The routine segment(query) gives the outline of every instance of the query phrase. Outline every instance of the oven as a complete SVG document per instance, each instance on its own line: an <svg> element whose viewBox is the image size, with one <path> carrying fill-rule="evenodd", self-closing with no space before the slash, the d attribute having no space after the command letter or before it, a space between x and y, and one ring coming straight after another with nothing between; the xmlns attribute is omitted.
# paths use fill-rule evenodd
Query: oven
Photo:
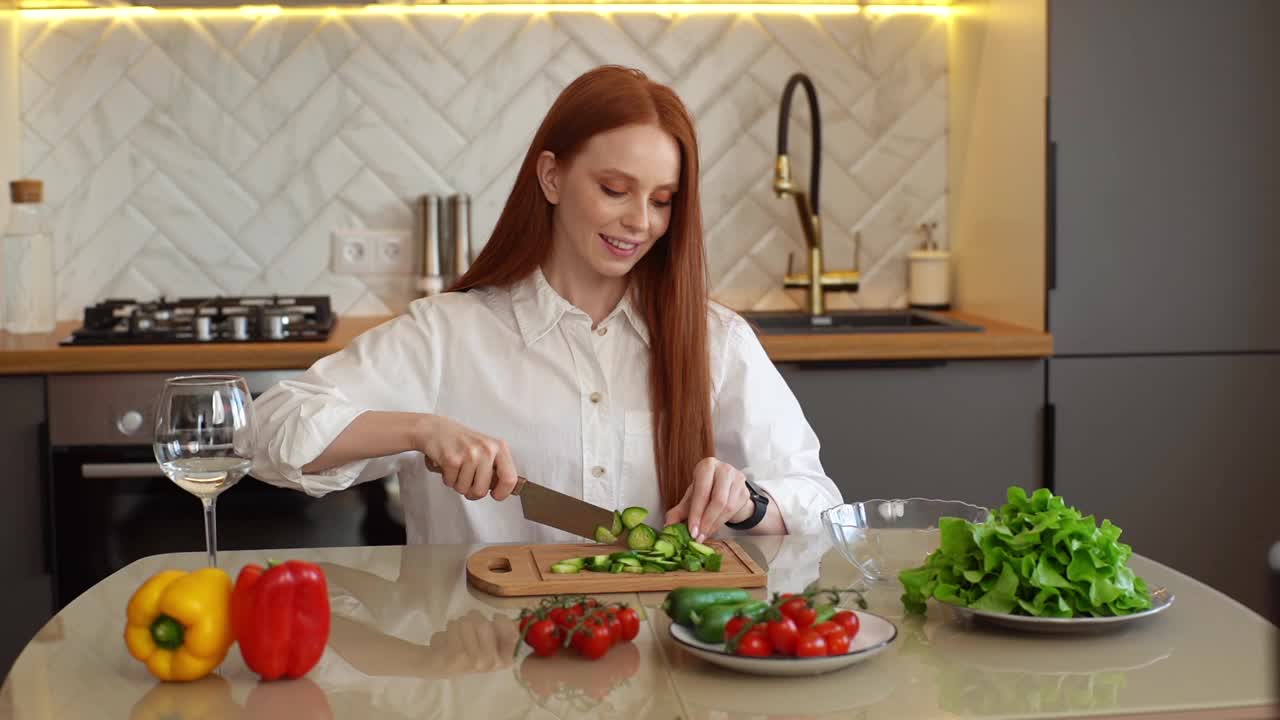
<svg viewBox="0 0 1280 720"><path fill-rule="evenodd" d="M129 373L49 376L47 388L49 446L48 527L55 605L60 609L98 581L139 558L160 553L204 550L203 518L200 501L165 478L151 452L154 404L166 378L185 373ZM219 496L217 507L217 539L219 548L229 550L324 547L403 542L403 531L388 517L382 483L367 483L355 491L335 493L319 498L255 481L250 474ZM254 398L298 370L230 372L245 377Z"/></svg>

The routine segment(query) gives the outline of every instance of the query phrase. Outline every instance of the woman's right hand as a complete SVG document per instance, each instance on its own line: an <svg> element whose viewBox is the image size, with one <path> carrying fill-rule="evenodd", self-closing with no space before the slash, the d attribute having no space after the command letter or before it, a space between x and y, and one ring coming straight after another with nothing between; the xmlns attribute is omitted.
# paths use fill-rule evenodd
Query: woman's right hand
<svg viewBox="0 0 1280 720"><path fill-rule="evenodd" d="M506 442L482 434L446 418L434 415L425 415L417 433L419 450L423 452L428 468L441 474L446 485L471 500L478 500L491 493L495 500L503 500L510 496L516 484L517 473Z"/></svg>

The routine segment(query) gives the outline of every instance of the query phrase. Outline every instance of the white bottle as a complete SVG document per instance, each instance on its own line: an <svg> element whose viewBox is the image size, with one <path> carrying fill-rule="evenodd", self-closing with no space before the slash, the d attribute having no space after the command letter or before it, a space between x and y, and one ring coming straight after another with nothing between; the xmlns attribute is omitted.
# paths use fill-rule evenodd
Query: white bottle
<svg viewBox="0 0 1280 720"><path fill-rule="evenodd" d="M53 332L56 323L53 246L42 202L43 186L41 181L25 179L10 182L12 206L9 226L3 237L3 255L4 329L12 334Z"/></svg>
<svg viewBox="0 0 1280 720"><path fill-rule="evenodd" d="M919 227L925 237L923 247L908 253L909 270L908 277L908 304L913 308L933 310L950 310L951 278L950 253L939 248L932 235L937 223L925 223Z"/></svg>

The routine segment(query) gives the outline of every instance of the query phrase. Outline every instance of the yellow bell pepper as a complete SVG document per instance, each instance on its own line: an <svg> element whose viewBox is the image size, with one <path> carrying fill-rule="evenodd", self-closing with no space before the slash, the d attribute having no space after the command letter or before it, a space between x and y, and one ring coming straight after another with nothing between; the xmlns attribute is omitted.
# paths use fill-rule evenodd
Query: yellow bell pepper
<svg viewBox="0 0 1280 720"><path fill-rule="evenodd" d="M230 599L233 585L229 574L217 568L206 568L191 573L174 570L160 572L145 582L134 594L128 603L125 642L132 656L145 664L152 675L163 681L192 681L207 676L222 662L234 640L230 620Z"/></svg>

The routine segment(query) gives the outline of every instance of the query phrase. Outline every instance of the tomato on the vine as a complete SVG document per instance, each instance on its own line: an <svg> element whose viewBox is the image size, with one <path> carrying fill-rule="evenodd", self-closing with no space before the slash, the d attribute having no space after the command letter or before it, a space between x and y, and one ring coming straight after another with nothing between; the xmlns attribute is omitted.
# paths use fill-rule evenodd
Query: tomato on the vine
<svg viewBox="0 0 1280 720"><path fill-rule="evenodd" d="M860 628L860 620L855 612L848 610L844 610L836 613L832 620L843 628L844 628L851 641L856 636Z"/></svg>
<svg viewBox="0 0 1280 720"><path fill-rule="evenodd" d="M622 639L628 642L633 640L638 636L640 619L637 611L633 608L625 607L617 611L617 617L621 624L622 628Z"/></svg>
<svg viewBox="0 0 1280 720"><path fill-rule="evenodd" d="M559 629L554 622L549 619L540 619L528 625L525 640L538 656L547 657L553 655L561 644L562 638Z"/></svg>
<svg viewBox="0 0 1280 720"><path fill-rule="evenodd" d="M571 640L571 644L582 656L593 660L604 656L612 645L612 639L609 629L602 623L593 618L587 621L577 629Z"/></svg>
<svg viewBox="0 0 1280 720"><path fill-rule="evenodd" d="M827 655L827 647L826 642L822 635L812 630L804 630L798 636L795 653L797 657L814 657Z"/></svg>
<svg viewBox="0 0 1280 720"><path fill-rule="evenodd" d="M798 630L794 622L791 618L784 616L779 620L767 622L767 630L772 646L781 654L790 656L795 654L796 644L798 636Z"/></svg>

